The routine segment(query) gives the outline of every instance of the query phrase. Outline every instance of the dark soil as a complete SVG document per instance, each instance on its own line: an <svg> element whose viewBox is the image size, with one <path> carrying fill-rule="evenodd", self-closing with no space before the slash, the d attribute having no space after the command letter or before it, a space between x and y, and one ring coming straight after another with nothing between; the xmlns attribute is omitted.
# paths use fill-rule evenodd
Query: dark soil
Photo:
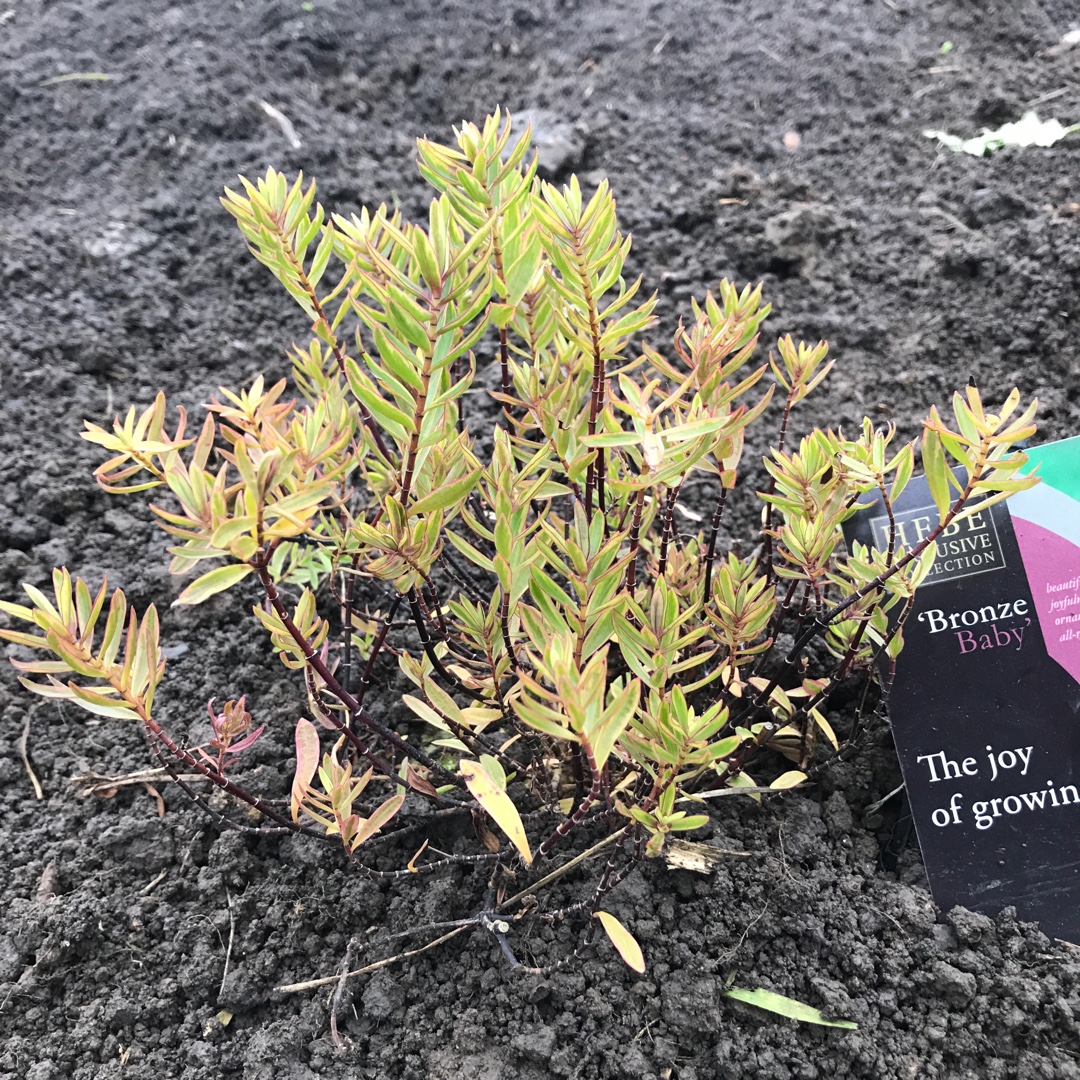
<svg viewBox="0 0 1080 1080"><path fill-rule="evenodd" d="M503 106L534 111L550 175L610 176L639 269L670 311L725 277L765 282L774 332L830 341L839 366L799 422L854 426L865 413L912 434L923 411L974 376L992 399L1015 385L1040 397L1045 438L1079 431L1080 140L978 160L940 150L922 128L971 133L1037 107L1068 122L1080 119L1080 50L1057 45L1079 17L1073 0L787 0L316 2L112 0L14 0L0 21L0 596L64 563L94 581L104 570L139 606L176 595L147 509L101 495L88 476L98 457L77 431L163 389L195 409L218 387L285 370L284 347L307 332L301 315L247 251L216 199L223 185L273 166L317 176L323 203L343 210L392 198L413 214L427 199L412 162L416 134L448 139L451 125ZM351 934L390 932L478 911L484 878L464 871L389 888L350 875L332 848L229 834L164 786L165 816L144 787L122 787L111 800L80 796L77 775L119 775L151 764L139 731L32 700L8 673L0 682L0 866L0 1074L28 1078L404 1077L455 1080L574 1078L1043 1078L1080 1076L1080 952L1012 919L936 910L914 849L882 858L895 810L866 811L900 783L887 731L811 789L757 808L749 802L717 810L709 843L750 853L707 878L643 865L608 903L645 945L648 974L636 977L601 943L549 980L517 975L480 931L354 982L340 1017L353 1052L337 1056L328 1033L327 989L284 995L273 987L336 972ZM194 739L207 697L247 694L272 728L257 759L272 784L287 780L289 731L301 700L252 625L234 626L226 601L165 618L171 665L161 704L171 728ZM720 997L729 976L743 987L768 987L860 1023L856 1032L796 1025ZM550 964L573 950L581 926L571 920L516 942L524 958ZM37 802L16 747L28 724L28 749L45 793ZM258 101L287 113L303 145L294 149ZM43 82L69 72L106 72L109 81ZM386 849L383 864L399 867L410 852Z"/></svg>

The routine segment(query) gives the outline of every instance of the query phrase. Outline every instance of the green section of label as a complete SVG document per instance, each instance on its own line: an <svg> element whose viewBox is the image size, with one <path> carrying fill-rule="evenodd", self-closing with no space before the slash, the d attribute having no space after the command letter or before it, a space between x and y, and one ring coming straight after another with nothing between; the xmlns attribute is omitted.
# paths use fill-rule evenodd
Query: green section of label
<svg viewBox="0 0 1080 1080"><path fill-rule="evenodd" d="M1025 471L1030 472L1037 467L1043 483L1065 493L1073 499L1080 502L1080 436L1040 446L1027 450L1029 461Z"/></svg>

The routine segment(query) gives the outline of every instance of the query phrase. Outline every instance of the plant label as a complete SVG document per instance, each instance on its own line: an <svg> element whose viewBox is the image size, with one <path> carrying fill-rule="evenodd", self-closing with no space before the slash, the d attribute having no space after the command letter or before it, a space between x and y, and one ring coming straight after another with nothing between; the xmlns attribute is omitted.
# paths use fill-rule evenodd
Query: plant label
<svg viewBox="0 0 1080 1080"><path fill-rule="evenodd" d="M905 629L890 700L893 732L930 886L939 906L959 905L991 915L1012 904L1022 920L1040 921L1045 932L1080 943L1080 850L1074 841L1080 830L1080 437L1031 449L1026 471L1038 470L1042 483L948 528L939 540L933 568L919 589ZM893 507L897 541L910 548L938 522L925 480L915 477ZM880 500L848 522L848 540L887 548L890 520Z"/></svg>

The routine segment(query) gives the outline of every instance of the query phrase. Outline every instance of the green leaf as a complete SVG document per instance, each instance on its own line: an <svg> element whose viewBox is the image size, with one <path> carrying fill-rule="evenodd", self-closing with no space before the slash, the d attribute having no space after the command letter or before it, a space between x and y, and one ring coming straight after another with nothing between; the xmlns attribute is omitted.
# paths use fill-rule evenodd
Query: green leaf
<svg viewBox="0 0 1080 1080"><path fill-rule="evenodd" d="M421 229L417 228L412 234L413 244L413 254L423 279L430 289L434 291L441 287L442 279L435 252L428 237Z"/></svg>
<svg viewBox="0 0 1080 1080"><path fill-rule="evenodd" d="M597 911L593 913L600 922L607 935L623 960L635 971L644 974L646 967L642 951L639 944L633 936L616 917L607 912Z"/></svg>
<svg viewBox="0 0 1080 1080"><path fill-rule="evenodd" d="M254 529L257 523L256 517L246 515L241 517L229 518L216 528L211 537L210 545L224 554L230 544L239 536Z"/></svg>
<svg viewBox="0 0 1080 1080"><path fill-rule="evenodd" d="M398 336L426 353L432 347L425 326L427 319L426 313L401 290L390 284L388 288L389 298L386 309L386 314L389 326Z"/></svg>
<svg viewBox="0 0 1080 1080"><path fill-rule="evenodd" d="M513 320L516 313L516 309L513 305L501 303L500 304L492 303L489 309L489 316L493 324L499 328L506 328Z"/></svg>
<svg viewBox="0 0 1080 1080"><path fill-rule="evenodd" d="M385 401L380 395L369 388L358 383L351 387L357 397L390 434L402 441L407 441L414 429L412 418L394 406Z"/></svg>
<svg viewBox="0 0 1080 1080"><path fill-rule="evenodd" d="M67 700L73 699L74 695L68 687L51 676L48 683L38 683L28 678L20 676L19 681L25 688L31 692L50 699Z"/></svg>
<svg viewBox="0 0 1080 1080"><path fill-rule="evenodd" d="M29 608L25 606L5 601L0 601L0 610L9 615L20 620L30 622L34 621L33 609Z"/></svg>
<svg viewBox="0 0 1080 1080"><path fill-rule="evenodd" d="M615 744L622 735L634 715L641 692L641 682L635 679L628 683L598 718L595 724L586 723L584 734L591 744L597 768L602 770Z"/></svg>
<svg viewBox="0 0 1080 1080"><path fill-rule="evenodd" d="M506 270L507 301L515 305L519 303L535 276L540 263L541 249L539 234L533 232L517 259Z"/></svg>
<svg viewBox="0 0 1080 1080"><path fill-rule="evenodd" d="M228 564L214 569L202 575L186 587L171 606L197 605L217 594L230 588L253 572L253 567L246 564Z"/></svg>
<svg viewBox="0 0 1080 1080"><path fill-rule="evenodd" d="M405 350L393 336L377 324L373 331L373 336L380 360L396 379L418 391L423 391L424 385L418 367L419 363L415 354Z"/></svg>
<svg viewBox="0 0 1080 1080"><path fill-rule="evenodd" d="M451 731L446 722L430 705L413 695L406 694L402 696L402 701L419 717L442 731Z"/></svg>
<svg viewBox="0 0 1080 1080"><path fill-rule="evenodd" d="M835 1021L825 1019L818 1009L779 994L763 989L748 989L732 987L725 992L724 996L752 1005L797 1021L848 1030L858 1030L858 1025L852 1021L842 1020Z"/></svg>
<svg viewBox="0 0 1080 1080"><path fill-rule="evenodd" d="M382 829L394 816L405 801L406 793L402 791L383 802L367 819L362 821L356 834L351 838L351 849L355 850L361 844Z"/></svg>
<svg viewBox="0 0 1080 1080"><path fill-rule="evenodd" d="M817 726L825 736L835 751L839 751L839 743L836 735L831 725L819 709L815 708L811 710L811 715ZM931 545L935 550L936 554L936 545Z"/></svg>
<svg viewBox="0 0 1080 1080"><path fill-rule="evenodd" d="M309 283L313 289L318 285L324 273L333 250L335 236L332 224L328 223L324 226L322 239L317 249L308 274Z"/></svg>
<svg viewBox="0 0 1080 1080"><path fill-rule="evenodd" d="M492 755L480 755L480 763L492 778L500 789L505 790L507 779L505 771L498 759Z"/></svg>
<svg viewBox="0 0 1080 1080"><path fill-rule="evenodd" d="M746 792L751 798L757 802L761 803L761 796L757 789L756 783L744 773L740 773L727 779L727 787L736 791L743 788L750 789Z"/></svg>
<svg viewBox="0 0 1080 1080"><path fill-rule="evenodd" d="M47 648L48 644L47 639L17 631L6 630L0 629L0 639L2 639L29 648Z"/></svg>
<svg viewBox="0 0 1080 1080"><path fill-rule="evenodd" d="M474 546L458 534L448 530L444 535L468 560L482 569L490 573L494 573L494 564Z"/></svg>
<svg viewBox="0 0 1080 1080"><path fill-rule="evenodd" d="M935 430L926 429L924 433L921 450L923 467L931 496L941 518L947 514L950 503L949 486L949 473L940 437Z"/></svg>
<svg viewBox="0 0 1080 1080"><path fill-rule="evenodd" d="M477 480L482 472L482 468L477 468L460 479L444 485L407 507L407 516L420 516L444 509L463 500L476 485Z"/></svg>
<svg viewBox="0 0 1080 1080"><path fill-rule="evenodd" d="M666 822L668 829L673 832L686 831L691 831L702 827L710 821L708 815L682 815L681 811L680 814L673 817Z"/></svg>
<svg viewBox="0 0 1080 1080"><path fill-rule="evenodd" d="M640 446L642 442L642 436L631 432L609 432L593 435L587 435L580 438L583 444L592 448L605 447L619 447Z"/></svg>
<svg viewBox="0 0 1080 1080"><path fill-rule="evenodd" d="M67 688L71 691L71 699L87 711L100 716L118 719L135 720L139 719L137 714L130 706L121 703L115 698L103 692L69 683Z"/></svg>
<svg viewBox="0 0 1080 1080"><path fill-rule="evenodd" d="M519 698L515 703L515 712L520 720L534 729L553 738L565 740L580 744L580 738L569 726L569 719L542 706L536 706Z"/></svg>
<svg viewBox="0 0 1080 1080"><path fill-rule="evenodd" d="M508 837L527 865L531 865L533 858L526 833L519 812L505 791L499 788L490 773L478 762L462 760L459 769L471 794Z"/></svg>
<svg viewBox="0 0 1080 1080"><path fill-rule="evenodd" d="M25 662L10 658L10 662L15 669L25 674L53 674L70 673L72 670L68 664L62 660L29 662Z"/></svg>

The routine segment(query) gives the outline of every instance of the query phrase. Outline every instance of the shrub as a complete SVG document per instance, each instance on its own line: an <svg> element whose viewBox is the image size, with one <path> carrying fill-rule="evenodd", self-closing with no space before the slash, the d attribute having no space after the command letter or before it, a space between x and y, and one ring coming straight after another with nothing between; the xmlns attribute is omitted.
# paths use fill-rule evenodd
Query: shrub
<svg viewBox="0 0 1080 1080"><path fill-rule="evenodd" d="M890 507L915 472L916 448L865 420L855 438L820 429L789 446L794 407L827 376L826 346L781 338L766 363L753 360L767 308L760 291L724 283L694 307L667 350L637 340L654 325L657 299L622 277L631 241L620 232L607 181L587 198L575 177L563 189L537 179L528 130L514 142L509 118L496 113L481 126L463 125L454 148L419 140L419 170L437 191L424 226L384 207L328 218L309 186L273 171L222 200L250 246L312 322L311 341L291 352L293 385L304 401L285 400L286 379L214 398L199 432L189 436L183 409L170 431L164 395L105 430L88 422L84 436L113 455L94 474L105 491L123 495L163 488L152 512L173 538L171 572L201 571L174 603L189 606L254 578L264 600L253 609L285 665L305 679L310 711L295 724L296 768L289 804L249 790L242 756L259 736L243 698L210 711L207 743L188 748L155 719L154 698L165 668L155 607L136 615L122 595L55 571L53 598L26 584L29 605L2 602L0 609L31 629L0 631L7 641L52 655L47 661L12 660L30 691L143 725L152 750L200 805L214 786L260 813L263 829L329 836L365 872L364 841L396 828L409 792L441 808L483 809L512 845L481 823L476 861L518 868L546 859L585 822L603 822L618 838L583 907L600 920L625 958L640 966L632 939L598 902L641 856L658 856L670 836L703 826L710 797L791 787L843 748L825 709L843 679L887 669L901 649L903 623L942 529L1031 482L1015 475L1026 458L1012 446L1035 429L1015 390L997 414L986 414L974 387L954 397L955 431L931 409L920 450L940 522L915 548L845 549L841 526L873 492ZM753 552L718 550L728 496L737 491L746 432L767 417L778 424ZM404 735L364 703L378 659L392 652L413 688L402 700L419 721ZM682 502L696 485L693 504L714 503L703 528L686 532ZM471 397L479 355L493 358L493 391ZM818 638L830 662L808 668L806 650ZM401 873L430 870L446 860L418 856ZM506 922L488 920L505 946Z"/></svg>

